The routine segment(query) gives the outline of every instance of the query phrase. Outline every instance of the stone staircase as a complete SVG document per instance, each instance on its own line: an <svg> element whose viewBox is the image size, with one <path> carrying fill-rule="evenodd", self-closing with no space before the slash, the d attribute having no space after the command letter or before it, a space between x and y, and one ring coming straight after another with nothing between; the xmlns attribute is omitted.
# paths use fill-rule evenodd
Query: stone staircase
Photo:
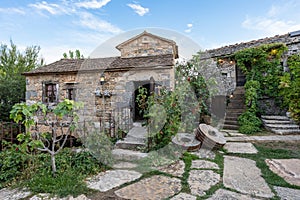
<svg viewBox="0 0 300 200"><path fill-rule="evenodd" d="M292 120L286 116L261 116L261 118L265 128L270 131L274 133L282 135L295 134L300 134L300 130L299 125L298 125Z"/></svg>
<svg viewBox="0 0 300 200"><path fill-rule="evenodd" d="M147 132L146 128L141 126L141 123L134 123L134 124L133 128L129 131L126 137L122 140L117 141L116 145L115 143L115 148L112 152L113 155L116 160L121 160L132 161L140 159L145 157L148 155L145 153L141 153L139 150L146 147L147 137Z"/></svg>
<svg viewBox="0 0 300 200"><path fill-rule="evenodd" d="M240 87L236 87L235 91L233 92L233 96L228 104L226 108L225 115L225 120L224 124L223 129L228 130L238 130L239 126L238 127L238 122L237 120L240 115L246 110L245 102L244 98L245 90L243 86L238 86Z"/></svg>

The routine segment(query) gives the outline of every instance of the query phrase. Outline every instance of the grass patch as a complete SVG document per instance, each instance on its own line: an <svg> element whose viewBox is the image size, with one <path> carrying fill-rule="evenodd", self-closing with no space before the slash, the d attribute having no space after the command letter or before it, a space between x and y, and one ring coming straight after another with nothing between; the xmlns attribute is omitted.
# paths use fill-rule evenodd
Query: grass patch
<svg viewBox="0 0 300 200"><path fill-rule="evenodd" d="M59 197L63 197L67 196L71 194L75 197L81 194L87 194L91 192L90 188L89 190L83 180L85 176L78 174L78 172L73 170L69 170L67 171L59 174L58 173L56 177L53 177L51 173L37 173L33 178L23 183L34 193L48 193L59 196Z"/></svg>
<svg viewBox="0 0 300 200"><path fill-rule="evenodd" d="M0 179L0 187L1 183L6 186L27 188L35 194L40 193L48 193L53 196L65 197L69 195L76 196L93 192L93 190L88 189L84 181L84 179L89 176L108 169L105 165L103 165L87 151L82 151L78 153L72 151L71 149L66 148L56 155L57 171L56 176L52 176L52 173L50 161L50 155L45 153L39 153L29 156L19 151L13 150L14 154L7 154L13 152L9 149L5 155L11 155L9 156L4 156L2 162L10 164L1 168L1 176L5 175L9 178L4 179L2 183ZM20 164L18 160L20 156L25 157L26 161L22 162L23 168L19 167L15 177L11 178L12 170L7 166L19 166Z"/></svg>

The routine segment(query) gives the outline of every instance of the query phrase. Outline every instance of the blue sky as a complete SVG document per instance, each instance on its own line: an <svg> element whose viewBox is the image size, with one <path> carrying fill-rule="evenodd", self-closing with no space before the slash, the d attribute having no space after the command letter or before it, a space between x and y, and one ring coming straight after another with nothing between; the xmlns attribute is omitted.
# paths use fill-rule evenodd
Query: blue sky
<svg viewBox="0 0 300 200"><path fill-rule="evenodd" d="M0 0L0 38L2 44L8 44L11 38L18 47L23 48L27 46L37 45L41 47L41 56L49 63L62 58L62 54L70 49L72 50L79 49L86 57L100 44L113 37L135 29L142 29L151 27L172 30L193 40L203 49L217 48L225 45L287 33L293 31L300 30L300 0L294 0L179 0L69 0Z"/></svg>

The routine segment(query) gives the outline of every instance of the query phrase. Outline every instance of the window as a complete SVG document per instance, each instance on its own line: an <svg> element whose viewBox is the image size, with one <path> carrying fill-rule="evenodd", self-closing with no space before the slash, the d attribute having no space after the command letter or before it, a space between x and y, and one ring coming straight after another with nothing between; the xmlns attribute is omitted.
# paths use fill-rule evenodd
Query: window
<svg viewBox="0 0 300 200"><path fill-rule="evenodd" d="M58 86L58 85L54 83L44 83L43 86L44 87L43 92L43 102L46 103L53 103L57 102L58 98L58 88L57 90Z"/></svg>
<svg viewBox="0 0 300 200"><path fill-rule="evenodd" d="M67 90L67 99L71 100L75 100L75 89L74 88L70 88L68 89Z"/></svg>
<svg viewBox="0 0 300 200"><path fill-rule="evenodd" d="M75 100L77 95L76 94L77 92L76 85L79 83L75 82L65 82L65 85L63 85L63 90L65 90L65 98L71 100Z"/></svg>

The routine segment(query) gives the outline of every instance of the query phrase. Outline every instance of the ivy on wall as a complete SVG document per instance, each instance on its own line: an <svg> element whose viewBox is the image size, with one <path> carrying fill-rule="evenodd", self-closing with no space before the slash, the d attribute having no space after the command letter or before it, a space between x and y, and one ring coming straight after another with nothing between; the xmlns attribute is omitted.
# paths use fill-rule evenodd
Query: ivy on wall
<svg viewBox="0 0 300 200"><path fill-rule="evenodd" d="M279 91L278 87L280 83L280 78L283 73L283 68L281 63L283 54L287 49L286 45L281 43L275 43L273 44L268 44L242 50L235 53L235 59L237 63L237 66L241 68L243 72L246 76L246 80L255 80L260 83L260 87L258 91L258 95L260 96L279 97Z"/></svg>
<svg viewBox="0 0 300 200"><path fill-rule="evenodd" d="M272 44L268 44L242 50L235 53L234 57L236 61L238 67L240 67L243 72L246 76L245 92L245 96L247 109L245 113L240 116L238 120L240 127L240 132L248 134L254 133L260 131L261 122L258 116L261 111L258 110L257 103L259 98L266 96L280 101L281 97L279 86L281 80L279 79L283 76L282 55L287 49L286 45L281 43L276 43Z"/></svg>
<svg viewBox="0 0 300 200"><path fill-rule="evenodd" d="M288 111L291 113L291 117L300 124L300 54L296 54L291 56L288 58L288 66L290 71L289 72L285 72L280 78L280 83L279 87L280 91L280 95L282 95L284 99L284 105L288 107Z"/></svg>

